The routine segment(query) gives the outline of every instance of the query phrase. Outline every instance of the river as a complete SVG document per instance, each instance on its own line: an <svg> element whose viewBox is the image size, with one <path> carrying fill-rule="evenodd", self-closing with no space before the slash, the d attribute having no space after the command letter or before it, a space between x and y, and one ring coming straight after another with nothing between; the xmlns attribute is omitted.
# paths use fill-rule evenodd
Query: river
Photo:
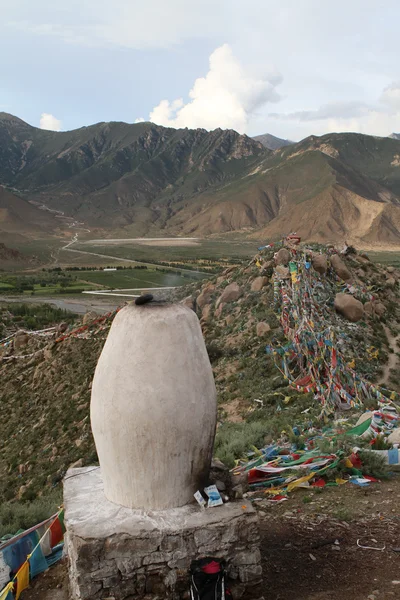
<svg viewBox="0 0 400 600"><path fill-rule="evenodd" d="M0 303L18 303L41 304L49 304L68 311L78 314L84 314L89 311L92 311L101 314L109 312L113 310L125 302L122 298L113 300L111 299L100 299L85 295L79 296L79 299L75 297L66 299L42 296L38 297L22 296L7 296L0 294Z"/></svg>

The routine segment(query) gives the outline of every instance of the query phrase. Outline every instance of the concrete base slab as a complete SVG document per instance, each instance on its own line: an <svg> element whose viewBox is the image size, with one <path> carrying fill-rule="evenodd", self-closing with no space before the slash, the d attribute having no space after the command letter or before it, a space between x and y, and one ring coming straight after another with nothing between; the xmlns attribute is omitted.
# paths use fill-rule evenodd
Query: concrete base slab
<svg viewBox="0 0 400 600"><path fill-rule="evenodd" d="M261 596L259 588L262 573L259 546L258 518L250 503L244 501L228 503L222 506L203 510L195 504L162 511L145 511L126 508L110 502L105 498L100 468L93 467L68 470L64 482L64 496L66 535L66 546L69 559L69 573L72 600L93 600L111 598L117 600L147 599L180 600L188 597L189 582L188 571L191 560L204 556L214 556L224 558L228 563L228 573L236 593L235 598L248 597L257 598ZM246 596L250 587L254 595Z"/></svg>

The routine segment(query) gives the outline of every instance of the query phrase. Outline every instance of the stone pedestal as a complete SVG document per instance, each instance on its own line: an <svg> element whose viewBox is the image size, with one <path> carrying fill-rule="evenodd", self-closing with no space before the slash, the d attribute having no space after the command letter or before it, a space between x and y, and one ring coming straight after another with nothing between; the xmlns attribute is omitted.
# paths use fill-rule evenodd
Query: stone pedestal
<svg viewBox="0 0 400 600"><path fill-rule="evenodd" d="M179 600L188 598L189 583L188 570L191 560L204 556L224 557L227 561L230 584L234 591L236 598L259 598L262 569L259 547L258 517L248 501L232 502L219 507L203 510L195 504L161 511L145 511L126 508L106 500L100 468L87 467L68 470L64 483L64 496L66 533L66 544L69 560L71 600L134 600L138 599ZM151 464L149 464L149 477L151 477Z"/></svg>

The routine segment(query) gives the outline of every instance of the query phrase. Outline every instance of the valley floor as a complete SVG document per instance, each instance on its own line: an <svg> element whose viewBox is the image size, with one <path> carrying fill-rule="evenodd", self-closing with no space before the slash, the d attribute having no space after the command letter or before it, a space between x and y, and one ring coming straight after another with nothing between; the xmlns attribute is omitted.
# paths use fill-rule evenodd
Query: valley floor
<svg viewBox="0 0 400 600"><path fill-rule="evenodd" d="M386 600L400 598L400 474L392 479L363 488L348 484L339 488L327 488L322 491L300 490L292 494L290 500L281 504L272 506L264 499L255 502L259 509L262 544L264 579L264 598L270 600ZM58 565L32 582L32 588L23 593L22 600L69 600L66 563ZM358 545L374 548L368 550ZM255 600L249 597L245 600Z"/></svg>

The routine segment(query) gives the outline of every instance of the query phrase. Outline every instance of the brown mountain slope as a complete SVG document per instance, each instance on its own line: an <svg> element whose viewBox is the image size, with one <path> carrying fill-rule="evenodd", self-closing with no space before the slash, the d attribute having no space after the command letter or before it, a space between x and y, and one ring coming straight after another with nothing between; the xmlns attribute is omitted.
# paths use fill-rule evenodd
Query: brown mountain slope
<svg viewBox="0 0 400 600"><path fill-rule="evenodd" d="M39 234L43 235L53 232L59 225L54 217L51 213L39 209L20 197L8 191L4 187L0 186L0 239L4 236L9 240L15 235L20 239L21 235L30 237Z"/></svg>
<svg viewBox="0 0 400 600"><path fill-rule="evenodd" d="M186 233L206 234L239 230L253 230L255 238L263 237L278 238L292 230L298 231L304 239L316 241L360 240L367 244L400 245L400 201L398 196L375 180L361 173L338 158L314 149L291 154L282 161L272 165L268 159L247 176L209 197L203 195L197 211L193 211L193 205L182 210L170 223Z"/></svg>

